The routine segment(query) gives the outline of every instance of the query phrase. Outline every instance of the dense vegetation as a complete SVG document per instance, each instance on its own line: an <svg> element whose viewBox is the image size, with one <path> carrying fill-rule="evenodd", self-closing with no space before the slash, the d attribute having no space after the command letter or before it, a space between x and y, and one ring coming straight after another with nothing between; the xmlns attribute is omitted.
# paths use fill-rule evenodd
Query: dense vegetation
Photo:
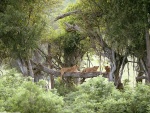
<svg viewBox="0 0 150 113"><path fill-rule="evenodd" d="M138 84L136 88L132 88L127 85L126 86L124 90L120 91L114 88L113 83L108 82L107 80L101 77L92 78L85 83L77 87L76 86L76 91L73 91L69 93L65 96L60 96L56 89L48 91L46 90L45 86L46 82L44 81L40 81L40 82L36 84L32 82L32 78L31 77L27 78L22 77L21 73L17 73L15 69L11 69L13 70L7 70L7 72L2 76L0 76L0 112L10 112L33 113L44 113L42 112L51 113L86 113L124 113L146 113L150 112L149 100L150 96L150 94L149 96L150 90L148 90L150 86L141 84Z"/></svg>
<svg viewBox="0 0 150 113"><path fill-rule="evenodd" d="M45 88L44 88L46 83L44 81L40 81L38 84L34 84L31 77L27 78L23 78L21 74L19 74L18 74L14 69L10 70L4 75L0 77L0 112L5 112L3 111L12 112L31 113L35 113L40 112L38 113L47 112L55 113L59 112L61 113L62 107L64 103L63 102L63 98L58 96L59 95L54 92L47 92Z"/></svg>

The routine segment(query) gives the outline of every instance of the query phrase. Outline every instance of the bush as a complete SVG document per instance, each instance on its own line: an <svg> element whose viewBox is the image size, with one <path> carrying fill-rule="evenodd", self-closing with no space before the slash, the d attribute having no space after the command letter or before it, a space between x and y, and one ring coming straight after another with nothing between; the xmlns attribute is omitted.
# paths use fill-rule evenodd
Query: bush
<svg viewBox="0 0 150 113"><path fill-rule="evenodd" d="M149 107L150 101L149 102L150 95L150 86L146 85L138 84L139 85L135 88L132 88L128 86L127 85L123 91L120 91L114 88L113 84L109 82L103 78L99 77L94 77L96 78L91 79L85 83L80 86L79 85L79 90L75 92L73 92L67 95L67 97L65 97L65 113L90 113L149 113L150 111L150 105Z"/></svg>
<svg viewBox="0 0 150 113"><path fill-rule="evenodd" d="M57 92L58 92L60 96L64 96L71 92L73 92L77 90L77 88L75 84L70 84L70 86L66 85L62 80L61 81L59 76L56 80L55 78L55 85L54 85L57 90Z"/></svg>
<svg viewBox="0 0 150 113"><path fill-rule="evenodd" d="M89 80L85 83L83 83L83 84L73 88L76 90L71 90L64 86L60 87L59 91L62 91L61 93L65 95L65 97L58 96L56 89L55 90L47 91L44 89L45 83L45 81L41 81L37 84L33 83L31 79L29 78L25 78L23 77L14 70L9 70L5 75L1 76L0 77L0 112L11 112L34 113L44 113L42 112L51 113L150 113L150 86L148 85L138 84L136 88L132 88L126 85L123 91L118 91L120 90L115 89L113 83L108 82L106 79L100 77L96 77ZM63 92L63 87L66 88L67 93ZM58 85L59 81L57 84Z"/></svg>
<svg viewBox="0 0 150 113"><path fill-rule="evenodd" d="M93 113L98 112L101 107L100 107L103 102L104 101L109 97L114 89L114 87L112 83L108 83L104 78L96 77L91 79L77 88L79 89L79 90L75 92L68 94L66 98L65 99L66 106L65 110L67 111L64 111L70 113L68 112L77 113L75 112L82 113Z"/></svg>
<svg viewBox="0 0 150 113"><path fill-rule="evenodd" d="M43 87L39 87L39 84L37 85L31 81L27 81L29 80L22 77L14 70L10 70L8 73L0 77L0 112L5 112L3 111L12 112L31 113L41 113L45 112L52 113L62 113L63 102L63 98L55 94L50 91L44 91L46 90L41 88ZM43 86L43 83L42 84Z"/></svg>

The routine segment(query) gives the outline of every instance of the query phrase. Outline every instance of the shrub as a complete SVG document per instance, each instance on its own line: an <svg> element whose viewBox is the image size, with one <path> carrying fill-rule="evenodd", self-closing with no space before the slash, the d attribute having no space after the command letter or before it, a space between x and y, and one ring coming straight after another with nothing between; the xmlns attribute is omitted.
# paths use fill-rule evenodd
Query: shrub
<svg viewBox="0 0 150 113"><path fill-rule="evenodd" d="M64 111L70 113L68 112L77 113L75 112L82 113L94 113L98 111L101 107L100 107L104 100L111 95L112 91L114 88L112 83L108 83L104 78L96 77L91 79L77 88L79 89L79 90L75 92L68 94L66 98L65 99L65 104L66 102L65 109L67 111Z"/></svg>
<svg viewBox="0 0 150 113"><path fill-rule="evenodd" d="M80 89L78 91L68 94L65 98L65 109L64 107L65 113L90 113L149 113L150 111L150 105L149 107L150 101L149 102L150 95L150 86L146 85L138 84L138 86L134 88L128 87L130 86L125 86L124 90L122 91L120 91L114 88L113 84L107 81L103 78L99 77L94 77L96 78L91 79L85 83L78 87Z"/></svg>
<svg viewBox="0 0 150 113"><path fill-rule="evenodd" d="M53 93L50 91L46 91L41 87L39 87L40 84L37 85L31 81L27 81L29 80L24 78L19 74L17 74L17 72L13 70L10 70L9 72L4 75L0 77L0 112L5 112L3 111L12 112L31 113L41 113L45 112L52 113L57 113L62 112L63 100L63 98L58 96L58 95ZM43 81L42 84L43 86Z"/></svg>
<svg viewBox="0 0 150 113"><path fill-rule="evenodd" d="M59 76L56 80L55 78L55 85L54 85L57 90L57 92L58 92L60 96L64 96L68 94L69 93L73 92L77 90L77 88L75 84L71 84L70 86L66 85L63 81L60 80L60 78Z"/></svg>

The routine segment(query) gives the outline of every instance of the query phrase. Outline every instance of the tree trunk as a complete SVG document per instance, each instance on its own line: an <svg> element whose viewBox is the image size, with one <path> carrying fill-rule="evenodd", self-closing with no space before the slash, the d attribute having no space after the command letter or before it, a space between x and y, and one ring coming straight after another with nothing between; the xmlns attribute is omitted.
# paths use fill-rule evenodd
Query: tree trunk
<svg viewBox="0 0 150 113"><path fill-rule="evenodd" d="M53 66L52 65L52 61L51 50L51 46L52 45L48 44L48 56L46 60L47 60L46 63L47 61L51 70ZM51 89L54 89L54 77L51 73L50 75L50 83Z"/></svg>
<svg viewBox="0 0 150 113"><path fill-rule="evenodd" d="M34 75L31 62L30 61L29 59L28 61L28 65L29 71L29 75L34 78Z"/></svg>
<svg viewBox="0 0 150 113"><path fill-rule="evenodd" d="M150 43L149 30L150 29L146 28L146 43L147 57L147 68L148 74L147 78L149 83L150 83Z"/></svg>
<svg viewBox="0 0 150 113"><path fill-rule="evenodd" d="M28 76L28 71L27 66L24 60L20 58L18 58L17 61L17 63L19 67L21 72L24 76Z"/></svg>
<svg viewBox="0 0 150 113"><path fill-rule="evenodd" d="M142 79L146 79L146 77L147 75L148 77L147 69L146 71L145 65L142 59L139 59L138 61L139 71L138 69L138 74L136 78L136 82L139 83L137 82L142 82ZM145 76L142 75L145 73L146 76Z"/></svg>
<svg viewBox="0 0 150 113"><path fill-rule="evenodd" d="M114 77L113 76L116 69L116 65L115 54L113 50L112 51L112 57L111 66L111 70L109 74L109 81L114 81Z"/></svg>
<svg viewBox="0 0 150 113"><path fill-rule="evenodd" d="M41 78L42 80L42 75L40 70L35 69L34 72L34 82L38 82ZM41 57L37 50L35 50L34 53L34 57L32 63L33 61L36 62L37 64L40 63L41 63L42 59L41 61Z"/></svg>
<svg viewBox="0 0 150 113"><path fill-rule="evenodd" d="M116 60L116 69L114 73L115 77L114 75L114 83L117 89L119 89L123 87L121 81L120 76L119 78L120 71L121 65L122 67L123 57L117 54L115 55L116 57L115 56Z"/></svg>

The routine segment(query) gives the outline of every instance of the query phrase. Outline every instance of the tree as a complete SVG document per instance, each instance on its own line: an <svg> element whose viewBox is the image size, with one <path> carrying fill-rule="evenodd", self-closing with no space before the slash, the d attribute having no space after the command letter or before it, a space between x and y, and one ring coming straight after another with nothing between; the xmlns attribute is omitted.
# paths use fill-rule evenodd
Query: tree
<svg viewBox="0 0 150 113"><path fill-rule="evenodd" d="M40 0L28 1L24 0L20 2L17 0L11 1L3 0L2 2L1 0L0 15L0 22L1 20L0 29L0 35L1 39L0 40L1 44L0 44L2 48L1 49L2 53L6 53L2 55L1 56L1 60L6 59L7 57L17 61L19 67L21 71L25 76L29 75L35 78L35 82L37 78L41 73L36 71L36 73L33 70L34 67L31 63L31 57L35 55L34 51L38 46L40 44L41 40L46 34L44 34L45 32L49 30L49 16L50 16L49 12L54 12L53 7L59 5L60 1L58 0ZM38 55L34 57L38 62L39 60L39 55ZM34 74L38 74L37 76L34 76Z"/></svg>
<svg viewBox="0 0 150 113"><path fill-rule="evenodd" d="M97 1L97 0L92 1L88 0L86 1L82 0L72 7L69 9L73 12L74 8L75 9L81 12L80 13L75 15L74 14L74 18L78 18L78 23L76 20L76 25L80 26L83 32L87 34L92 42L98 41L101 46L102 47L105 54L105 56L109 58L113 65L112 68L112 72L111 74L115 73L115 84L119 84L117 82L121 80L123 68L127 62L127 56L132 55L139 58L143 59L146 55L145 50L146 50L145 46L146 44L144 40L145 40L145 36L149 37L148 36L148 32L147 31L147 36L145 33L145 29L148 24L147 20L148 20L147 14L148 16L149 12L148 13L149 6L149 1L146 0L142 1L117 1L119 0L111 1L105 1L101 0ZM114 60L112 54L113 52L111 51L114 51L114 55ZM146 63L147 60L145 58L144 62ZM96 50L96 46L92 46L95 47ZM150 41L145 41L148 42Z"/></svg>
<svg viewBox="0 0 150 113"><path fill-rule="evenodd" d="M112 63L114 65L117 65L118 68L117 69L119 70L122 64L124 65L125 64L121 62L123 61L123 56L119 55L116 51L114 54L112 54L114 50L112 50L108 44L104 40L104 36L105 24L102 24L103 21L104 23L104 19L102 18L102 14L97 6L94 7L95 3L93 4L89 1L83 2L84 1L80 2L76 5L71 7L69 10L69 11L72 10L77 9L78 13L75 15L73 15L75 20L74 25L74 29L78 31L84 35L86 37L90 37L90 40L93 48L99 52L99 51L103 50L106 57L108 57ZM119 76L119 72L120 71L116 71L115 83L116 85L118 84ZM112 69L112 72L110 76L112 78L113 74L115 70L115 69L116 68ZM118 61L114 62L114 57L118 57ZM58 17L68 16L69 12L66 16L65 14L61 16ZM98 46L95 45L100 45L101 47L102 48L98 49ZM77 13L75 12L71 11L73 12L71 13ZM80 26L81 27L76 27L76 26ZM94 5L92 7L91 4ZM100 53L102 53L101 51Z"/></svg>
<svg viewBox="0 0 150 113"><path fill-rule="evenodd" d="M149 2L148 0L140 1L129 1L131 0L124 1L120 1L114 0L116 1L111 1L106 3L107 5L107 10L105 7L107 14L105 18L106 26L106 34L108 35L107 38L113 42L113 47L116 46L117 52L119 52L121 54L128 52L129 55L133 55L135 57L139 59L141 59L146 63L142 63L147 65L146 67L147 69L145 70L144 68L145 66L143 65L143 70L145 71L149 69L147 68L149 67L147 63L149 58L148 56L146 60L146 55L148 55L148 50L147 53L146 53L145 49L150 50L148 49L148 42L150 41L146 41L147 43L147 45L145 42L145 37L148 37L149 33L148 32L148 16L147 16L149 13ZM149 79L149 73L148 76L146 71L145 74L146 74L148 79ZM138 64L141 65L142 65L142 64Z"/></svg>

